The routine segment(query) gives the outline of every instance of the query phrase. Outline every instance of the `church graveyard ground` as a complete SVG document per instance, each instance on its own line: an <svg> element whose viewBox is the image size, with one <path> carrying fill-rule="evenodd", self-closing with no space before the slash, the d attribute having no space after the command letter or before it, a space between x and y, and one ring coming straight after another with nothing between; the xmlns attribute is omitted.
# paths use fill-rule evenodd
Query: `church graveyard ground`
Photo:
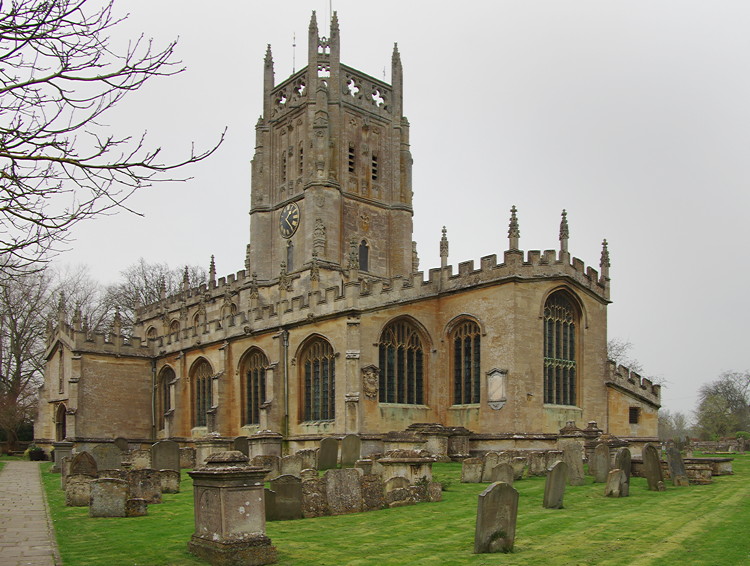
<svg viewBox="0 0 750 566"><path fill-rule="evenodd" d="M712 484L677 488L668 480L665 492L651 492L644 477L632 477L629 498L605 498L603 484L595 484L589 475L584 486L566 486L564 509L543 509L544 477L529 477L513 483L520 496L514 552L501 557L503 564L598 563L606 558L626 563L644 560L643 564L713 563L740 564L750 555L750 541L735 534L746 528L746 517L750 509L750 484L745 480L750 472L750 455L735 456L733 475L715 477ZM278 549L279 565L314 564L326 565L354 563L363 559L377 559L379 564L404 564L406 555L412 563L440 559L443 564L481 564L488 557L472 554L478 494L490 485L460 483L461 467L456 463L435 463L433 469L434 480L451 482L440 503L413 505L366 513L267 523L267 533ZM187 554L186 542L193 532L192 483L184 470L180 494L164 494L165 504L149 506L149 516L133 519L89 519L87 508L64 507L64 494L59 487L59 475L43 473L64 563L98 564L147 563L156 566L177 563L189 566L203 563ZM127 521L127 534L117 527L116 521ZM685 508L701 510L700 516L685 512Z"/></svg>

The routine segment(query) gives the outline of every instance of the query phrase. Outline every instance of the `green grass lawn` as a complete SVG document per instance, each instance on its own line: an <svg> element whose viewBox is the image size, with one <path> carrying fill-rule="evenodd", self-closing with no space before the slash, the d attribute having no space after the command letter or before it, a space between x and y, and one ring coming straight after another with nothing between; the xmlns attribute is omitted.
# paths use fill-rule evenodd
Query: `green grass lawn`
<svg viewBox="0 0 750 566"><path fill-rule="evenodd" d="M460 464L435 464L434 476L452 481L443 501L352 515L267 523L267 533L278 550L280 565L519 565L722 565L750 564L750 455L737 455L734 462L735 475L718 477L711 485L682 488L669 487L664 493L648 492L644 478L633 478L629 498L605 499L603 483L566 488L565 509L551 510L541 508L545 478L530 478L515 482L520 496L515 552L507 555L472 555L477 496L488 484L459 484ZM115 519L89 518L86 508L65 508L58 474L43 474L63 561L66 566L104 565L109 566L143 565L150 566L204 564L187 553L187 543L193 531L192 492L190 479L184 472L181 494L165 494L163 505L150 505L148 517Z"/></svg>

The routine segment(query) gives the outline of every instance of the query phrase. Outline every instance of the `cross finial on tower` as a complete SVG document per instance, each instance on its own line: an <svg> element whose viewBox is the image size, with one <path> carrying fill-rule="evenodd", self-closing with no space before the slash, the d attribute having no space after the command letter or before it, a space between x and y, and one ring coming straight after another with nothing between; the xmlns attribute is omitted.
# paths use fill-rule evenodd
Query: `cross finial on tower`
<svg viewBox="0 0 750 566"><path fill-rule="evenodd" d="M216 279L216 275L215 258L213 254L212 253L211 257L209 269L209 283L214 283Z"/></svg>
<svg viewBox="0 0 750 566"><path fill-rule="evenodd" d="M441 268L445 268L447 266L449 251L449 243L447 237L447 230L445 226L442 226L442 235L440 243Z"/></svg>
<svg viewBox="0 0 750 566"><path fill-rule="evenodd" d="M567 213L565 209L563 209L559 235L560 245L560 251L564 253L568 253L568 249L569 229L567 219Z"/></svg>
<svg viewBox="0 0 750 566"><path fill-rule="evenodd" d="M189 270L187 264L184 269L183 277L182 286L183 291L187 291L189 288Z"/></svg>
<svg viewBox="0 0 750 566"><path fill-rule="evenodd" d="M516 214L517 210L514 204L511 209L511 215L510 219L508 235L509 239L509 250L518 250L519 246L520 232L518 220Z"/></svg>
<svg viewBox="0 0 750 566"><path fill-rule="evenodd" d="M602 243L602 249L600 263L600 272L603 278L609 279L610 258L608 248L608 243L605 238Z"/></svg>

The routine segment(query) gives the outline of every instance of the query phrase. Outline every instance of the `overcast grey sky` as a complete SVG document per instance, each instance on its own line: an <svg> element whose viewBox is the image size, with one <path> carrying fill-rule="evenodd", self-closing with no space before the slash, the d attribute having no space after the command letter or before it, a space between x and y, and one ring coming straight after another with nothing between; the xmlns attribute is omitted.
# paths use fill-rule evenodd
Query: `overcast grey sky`
<svg viewBox="0 0 750 566"><path fill-rule="evenodd" d="M411 125L415 236L423 270L438 266L440 229L447 225L452 264L506 250L509 207L518 206L522 249L556 249L561 209L568 209L571 253L597 269L603 237L610 243L612 304L609 308L609 336L633 342L633 354L650 373L666 381L662 403L669 410L693 411L699 386L729 369L748 370L748 260L750 192L750 3L745 1L477 1L381 0L374 2L334 0L340 23L342 62L389 82L393 42L398 42L404 69L404 108ZM173 265L207 264L214 253L219 276L242 270L249 233L250 160L254 149L254 125L262 110L262 69L266 44L271 43L278 83L305 62L310 11L316 9L322 34L328 33L329 1L288 0L282 3L248 1L120 0L118 9L130 13L117 38L146 34L160 46L179 35L178 54L188 69L181 76L157 80L122 103L109 122L118 133L148 131L150 140L169 156L185 156L194 140L200 148L211 145L227 125L227 140L214 157L188 171L194 180L145 190L129 202L144 218L125 213L77 227L71 248L59 262L89 264L95 277L107 283L140 257Z"/></svg>

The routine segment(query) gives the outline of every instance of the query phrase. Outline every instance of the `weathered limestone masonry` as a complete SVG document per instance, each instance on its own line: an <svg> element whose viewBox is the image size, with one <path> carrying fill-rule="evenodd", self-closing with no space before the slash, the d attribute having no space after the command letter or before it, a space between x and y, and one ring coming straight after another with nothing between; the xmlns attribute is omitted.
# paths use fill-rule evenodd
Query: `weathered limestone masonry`
<svg viewBox="0 0 750 566"><path fill-rule="evenodd" d="M388 434L423 422L424 447L443 459L506 449L556 450L560 430L568 422L596 421L601 429L638 445L655 439L660 387L607 361L607 306L610 301L610 256L604 240L598 270L570 254L567 213L563 211L556 249L523 251L520 246L520 215L511 208L507 244L491 242L498 253L450 266L449 243L445 229L439 244L442 265L423 273L412 237L412 160L409 145L409 123L403 112L403 68L397 47L392 52L390 84L340 63L340 29L334 13L328 38L320 37L314 13L309 26L308 65L277 85L270 46L264 59L262 115L257 124L250 199L250 238L243 271L218 279L212 258L207 284L191 288L186 277L181 292L140 308L132 337L122 338L118 321L108 336L89 333L79 311L70 318L62 301L56 328L50 328L45 376L35 433L37 443L48 446L65 439L80 447L122 436L135 445L169 438L184 446L210 439L229 443L235 437L278 439L278 456L316 447L323 437L357 434L362 438L361 455L370 455Z"/></svg>

